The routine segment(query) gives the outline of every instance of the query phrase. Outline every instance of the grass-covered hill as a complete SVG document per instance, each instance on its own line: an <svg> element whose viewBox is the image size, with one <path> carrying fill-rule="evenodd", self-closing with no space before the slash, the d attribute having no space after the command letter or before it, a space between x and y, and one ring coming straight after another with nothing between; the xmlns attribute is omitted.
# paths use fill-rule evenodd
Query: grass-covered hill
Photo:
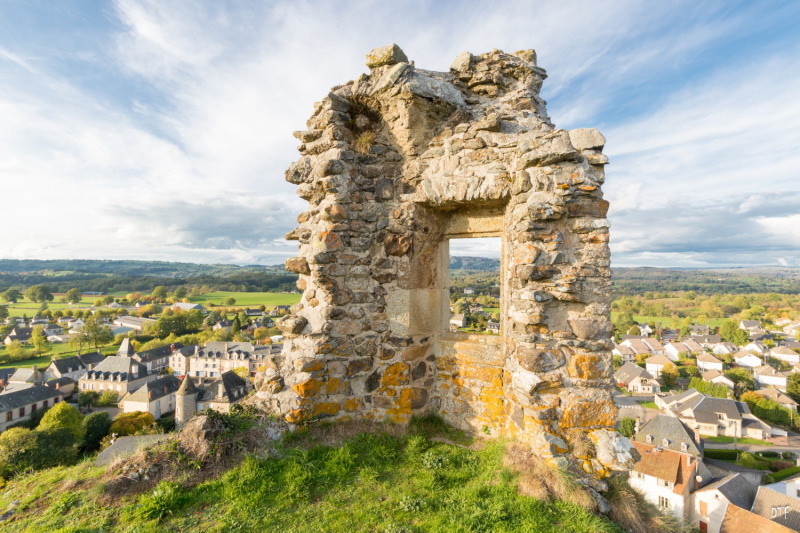
<svg viewBox="0 0 800 533"><path fill-rule="evenodd" d="M252 532L542 532L621 532L627 529L595 512L595 501L575 481L546 467L522 449L497 440L472 441L434 418L416 420L409 429L346 424L303 428L276 441L267 440L259 422L243 424L240 417L234 429L228 427L204 459L187 451L174 439L109 467L97 467L90 458L74 466L53 468L13 479L0 495L0 511L15 509L0 527L4 532L155 532L178 531ZM636 531L675 531L675 525L654 514L652 507L644 506L623 483L613 483L608 494L612 507L611 517L623 523L637 524Z"/></svg>

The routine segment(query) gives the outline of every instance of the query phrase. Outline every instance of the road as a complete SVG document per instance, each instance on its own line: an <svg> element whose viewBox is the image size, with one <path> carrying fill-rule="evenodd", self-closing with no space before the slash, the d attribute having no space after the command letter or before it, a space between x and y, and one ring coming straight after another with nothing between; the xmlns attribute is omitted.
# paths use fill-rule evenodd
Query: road
<svg viewBox="0 0 800 533"><path fill-rule="evenodd" d="M660 412L656 409L646 408L639 401L653 401L653 395L645 396L627 396L618 392L614 392L614 403L619 407L618 420L624 417L639 418L641 425L653 418Z"/></svg>

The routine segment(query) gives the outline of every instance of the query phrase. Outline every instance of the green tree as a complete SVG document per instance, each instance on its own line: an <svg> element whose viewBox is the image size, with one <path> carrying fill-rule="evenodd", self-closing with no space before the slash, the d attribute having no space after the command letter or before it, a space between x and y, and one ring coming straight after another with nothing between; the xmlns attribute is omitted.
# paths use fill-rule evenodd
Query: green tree
<svg viewBox="0 0 800 533"><path fill-rule="evenodd" d="M629 335L639 336L641 335L641 331L638 325L633 325L628 329L626 334Z"/></svg>
<svg viewBox="0 0 800 533"><path fill-rule="evenodd" d="M746 332L740 329L737 323L731 320L725 320L720 327L719 333L723 340L741 346L747 344L748 337Z"/></svg>
<svg viewBox="0 0 800 533"><path fill-rule="evenodd" d="M213 310L205 317L204 324L207 326L212 326L224 318L219 311Z"/></svg>
<svg viewBox="0 0 800 533"><path fill-rule="evenodd" d="M4 321L9 317L9 313L8 308L7 306L0 306L0 321Z"/></svg>
<svg viewBox="0 0 800 533"><path fill-rule="evenodd" d="M76 288L72 288L65 292L65 293L61 300L66 303L74 304L82 301L83 296L82 291Z"/></svg>
<svg viewBox="0 0 800 533"><path fill-rule="evenodd" d="M724 375L735 383L734 391L737 397L748 391L754 390L754 379L748 370L743 368L736 368L724 372Z"/></svg>
<svg viewBox="0 0 800 533"><path fill-rule="evenodd" d="M187 297L188 292L185 286L178 286L173 292L173 297L177 300L182 300L182 299Z"/></svg>
<svg viewBox="0 0 800 533"><path fill-rule="evenodd" d="M794 400L800 404L800 374L796 373L792 373L789 377L787 381L787 394Z"/></svg>
<svg viewBox="0 0 800 533"><path fill-rule="evenodd" d="M79 411L74 407L65 402L59 402L45 413L37 429L41 430L65 428L69 430L73 436L75 442L81 443L84 433L84 429L82 425L83 417Z"/></svg>
<svg viewBox="0 0 800 533"><path fill-rule="evenodd" d="M33 468L31 464L31 456L35 454L38 443L35 435L30 429L19 427L15 427L7 430L0 434L0 477L8 479L17 474Z"/></svg>
<svg viewBox="0 0 800 533"><path fill-rule="evenodd" d="M127 413L122 413L117 416L113 422L110 429L110 433L115 433L120 436L132 435L153 424L154 418L152 414L138 411Z"/></svg>
<svg viewBox="0 0 800 533"><path fill-rule="evenodd" d="M52 301L54 297L51 290L48 286L43 284L35 285L28 288L25 292L25 297L31 301L35 303Z"/></svg>
<svg viewBox="0 0 800 533"><path fill-rule="evenodd" d="M29 357L28 351L24 348L19 340L15 340L6 346L6 353L8 356L10 361L18 361Z"/></svg>
<svg viewBox="0 0 800 533"><path fill-rule="evenodd" d="M94 315L91 315L85 319L85 323L83 329L83 334L86 335L88 342L94 345L96 351L99 351L100 347L111 343L114 339L113 332L104 324L100 318Z"/></svg>
<svg viewBox="0 0 800 533"><path fill-rule="evenodd" d="M9 289L4 292L0 294L0 299L12 304L17 303L23 296L19 290L15 289Z"/></svg>
<svg viewBox="0 0 800 533"><path fill-rule="evenodd" d="M84 408L89 408L94 407L98 405L99 398L100 394L96 391L81 391L78 396L78 403L79 407Z"/></svg>
<svg viewBox="0 0 800 533"><path fill-rule="evenodd" d="M231 306L236 304L236 300L234 298L230 297L224 301L225 305L229 305Z"/></svg>
<svg viewBox="0 0 800 533"><path fill-rule="evenodd" d="M80 354L85 346L89 344L89 340L87 335L82 332L77 332L79 333L72 334L69 341L69 346L74 349Z"/></svg>
<svg viewBox="0 0 800 533"><path fill-rule="evenodd" d="M619 433L625 437L629 438L633 436L635 432L636 422L635 418L627 417L623 417L619 423Z"/></svg>
<svg viewBox="0 0 800 533"><path fill-rule="evenodd" d="M98 399L98 406L105 407L116 407L119 402L119 396L117 392L108 389L103 391L100 395Z"/></svg>
<svg viewBox="0 0 800 533"><path fill-rule="evenodd" d="M106 295L103 299L103 303L107 305L112 303L115 301L113 295Z"/></svg>
<svg viewBox="0 0 800 533"><path fill-rule="evenodd" d="M32 343L37 354L41 356L44 353L49 350L49 344L46 335L45 335L43 326L39 325L34 327L31 338L31 343Z"/></svg>
<svg viewBox="0 0 800 533"><path fill-rule="evenodd" d="M83 419L82 424L84 431L84 438L82 448L86 451L93 451L99 449L101 440L108 435L112 424L109 414L105 412L96 412L90 414Z"/></svg>
<svg viewBox="0 0 800 533"><path fill-rule="evenodd" d="M235 334L241 331L241 323L238 316L235 316L232 322L231 331L232 334Z"/></svg>
<svg viewBox="0 0 800 533"><path fill-rule="evenodd" d="M150 295L154 300L160 301L164 300L167 296L168 293L166 288L163 286L156 286L153 290Z"/></svg>

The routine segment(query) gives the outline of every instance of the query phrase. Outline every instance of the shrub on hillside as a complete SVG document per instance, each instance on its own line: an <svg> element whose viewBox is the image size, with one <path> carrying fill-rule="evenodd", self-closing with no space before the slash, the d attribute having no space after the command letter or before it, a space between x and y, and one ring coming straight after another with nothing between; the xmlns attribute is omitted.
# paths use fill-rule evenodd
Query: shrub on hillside
<svg viewBox="0 0 800 533"><path fill-rule="evenodd" d="M43 469L55 466L72 464L76 457L73 433L67 428L60 427L41 430L31 430L24 428L12 428L0 434L0 476L7 479L26 471Z"/></svg>
<svg viewBox="0 0 800 533"><path fill-rule="evenodd" d="M112 424L109 414L101 411L90 414L84 418L82 423L85 433L82 448L86 451L93 451L99 449L101 441L108 435Z"/></svg>
<svg viewBox="0 0 800 533"><path fill-rule="evenodd" d="M111 425L110 432L121 436L133 435L145 428L154 424L154 418L152 414L139 411L123 413L117 416Z"/></svg>
<svg viewBox="0 0 800 533"><path fill-rule="evenodd" d="M43 430L63 428L69 430L73 437L73 441L77 443L82 442L84 434L83 421L83 417L77 409L65 402L60 402L48 410L42 418L37 428L39 430Z"/></svg>

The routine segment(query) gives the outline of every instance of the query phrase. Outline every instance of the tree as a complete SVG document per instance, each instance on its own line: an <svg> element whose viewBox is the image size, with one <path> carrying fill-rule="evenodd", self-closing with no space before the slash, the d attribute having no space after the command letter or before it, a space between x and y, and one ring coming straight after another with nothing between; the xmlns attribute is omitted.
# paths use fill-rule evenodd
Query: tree
<svg viewBox="0 0 800 533"><path fill-rule="evenodd" d="M25 297L31 301L35 303L52 301L54 297L50 288L46 285L41 284L39 285L34 285L28 288L25 292Z"/></svg>
<svg viewBox="0 0 800 533"><path fill-rule="evenodd" d="M111 295L106 295L103 299L103 303L106 304L110 304L114 302L114 297Z"/></svg>
<svg viewBox="0 0 800 533"><path fill-rule="evenodd" d="M9 289L4 292L0 294L0 298L9 303L13 304L18 302L23 296L19 290L15 289Z"/></svg>
<svg viewBox="0 0 800 533"><path fill-rule="evenodd" d="M183 299L183 298L187 297L188 292L185 286L178 286L173 292L173 297L179 300Z"/></svg>
<svg viewBox="0 0 800 533"><path fill-rule="evenodd" d="M632 325L627 331L627 335L641 336L641 331L638 325Z"/></svg>
<svg viewBox="0 0 800 533"><path fill-rule="evenodd" d="M703 394L718 398L729 398L733 395L728 387L722 384L717 384L706 381L699 377L693 377L690 381L689 387L694 389Z"/></svg>
<svg viewBox="0 0 800 533"><path fill-rule="evenodd" d="M94 345L96 351L99 351L100 346L106 345L110 343L114 340L113 332L107 327L102 322L99 318L92 315L85 319L85 323L83 329L83 334L86 335L88 342Z"/></svg>
<svg viewBox="0 0 800 533"><path fill-rule="evenodd" d="M31 341L37 354L41 356L45 352L49 349L49 344L46 336L44 333L44 329L42 325L38 325L34 327L32 334Z"/></svg>
<svg viewBox="0 0 800 533"><path fill-rule="evenodd" d="M37 440L35 435L31 430L26 428L16 427L7 430L0 434L0 475L7 480L17 474L32 468L31 461L31 456L35 453L37 445Z"/></svg>
<svg viewBox="0 0 800 533"><path fill-rule="evenodd" d="M677 368L674 364L670 362L664 365L661 372L661 377L663 384L667 387L673 386L676 380L680 376L679 372Z"/></svg>
<svg viewBox="0 0 800 533"><path fill-rule="evenodd" d="M236 300L234 298L230 297L224 301L225 305L231 305L231 306L236 304Z"/></svg>
<svg viewBox="0 0 800 533"><path fill-rule="evenodd" d="M150 295L153 299L159 301L164 300L167 296L167 289L163 286L156 286L153 290Z"/></svg>
<svg viewBox="0 0 800 533"><path fill-rule="evenodd" d="M9 316L9 312L7 306L0 306L0 321L2 321L6 320Z"/></svg>
<svg viewBox="0 0 800 533"><path fill-rule="evenodd" d="M110 429L110 433L115 433L120 436L132 435L154 423L154 417L149 413L138 411L127 413L122 413L117 416L113 422Z"/></svg>
<svg viewBox="0 0 800 533"><path fill-rule="evenodd" d="M108 435L112 424L109 414L101 411L90 414L83 419L82 424L84 431L84 438L82 448L86 451L91 451L99 449L101 440Z"/></svg>
<svg viewBox="0 0 800 533"><path fill-rule="evenodd" d="M746 392L754 389L754 380L749 371L743 368L735 368L725 372L724 375L735 383L734 391L737 396L740 396Z"/></svg>
<svg viewBox="0 0 800 533"><path fill-rule="evenodd" d="M76 288L72 288L67 291L61 299L63 302L73 304L81 302L83 296L82 291Z"/></svg>
<svg viewBox="0 0 800 533"><path fill-rule="evenodd" d="M231 331L232 334L235 334L241 331L241 323L238 316L235 316L232 322Z"/></svg>
<svg viewBox="0 0 800 533"><path fill-rule="evenodd" d="M629 438L633 436L635 432L636 424L636 419L629 417L623 417L619 423L619 433L625 437Z"/></svg>
<svg viewBox="0 0 800 533"><path fill-rule="evenodd" d="M727 320L720 325L719 335L726 341L741 346L747 344L748 336L747 338L747 333L739 328L738 324L731 320Z"/></svg>
<svg viewBox="0 0 800 533"><path fill-rule="evenodd" d="M787 394L795 401L800 403L800 374L796 373L792 373L789 377L787 383Z"/></svg>
<svg viewBox="0 0 800 533"><path fill-rule="evenodd" d="M88 344L89 340L86 334L82 332L78 332L71 336L69 342L69 346L76 350L76 352L80 354L84 346Z"/></svg>
<svg viewBox="0 0 800 533"><path fill-rule="evenodd" d="M45 413L37 429L42 430L63 428L67 429L72 433L75 442L82 442L84 431L82 424L83 418L79 410L65 402L59 402Z"/></svg>
<svg viewBox="0 0 800 533"><path fill-rule="evenodd" d="M119 395L114 391L107 389L102 392L99 397L97 402L98 406L105 407L116 407L119 402Z"/></svg>
<svg viewBox="0 0 800 533"><path fill-rule="evenodd" d="M207 326L212 326L224 318L219 311L213 310L205 317L204 324Z"/></svg>
<svg viewBox="0 0 800 533"><path fill-rule="evenodd" d="M78 396L78 403L79 407L84 408L88 408L93 407L98 405L100 394L96 391L81 391Z"/></svg>
<svg viewBox="0 0 800 533"><path fill-rule="evenodd" d="M6 353L11 361L16 361L28 358L29 355L27 350L25 350L19 340L15 340L6 346Z"/></svg>

